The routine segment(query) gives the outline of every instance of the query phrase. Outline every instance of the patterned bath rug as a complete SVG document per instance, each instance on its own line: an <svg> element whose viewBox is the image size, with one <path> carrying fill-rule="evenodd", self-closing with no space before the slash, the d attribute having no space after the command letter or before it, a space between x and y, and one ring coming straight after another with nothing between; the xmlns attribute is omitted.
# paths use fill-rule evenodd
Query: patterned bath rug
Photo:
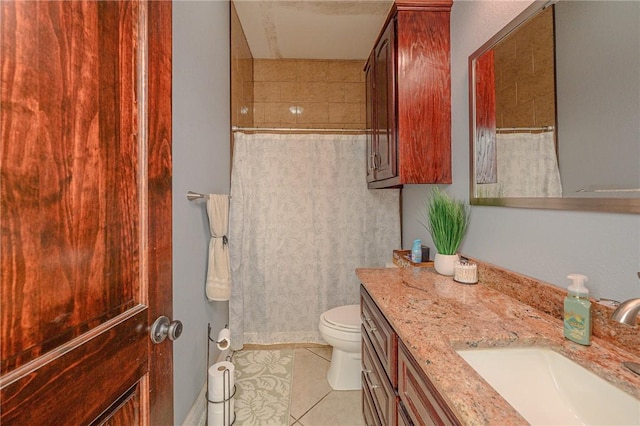
<svg viewBox="0 0 640 426"><path fill-rule="evenodd" d="M235 380L236 384L235 405L236 421L234 426L288 426L290 421L289 414L293 371L294 353L293 349L282 349L278 350L251 350L234 352L233 361L235 368Z"/></svg>

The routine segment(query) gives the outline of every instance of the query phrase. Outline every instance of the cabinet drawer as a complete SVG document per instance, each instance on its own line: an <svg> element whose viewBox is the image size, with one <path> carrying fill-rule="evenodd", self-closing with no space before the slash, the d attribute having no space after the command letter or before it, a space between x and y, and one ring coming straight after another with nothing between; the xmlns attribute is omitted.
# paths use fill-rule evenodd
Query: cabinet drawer
<svg viewBox="0 0 640 426"><path fill-rule="evenodd" d="M382 426L377 414L369 389L366 385L366 380L364 376L365 372L362 373L362 381L363 385L362 394L362 398L363 416L366 426Z"/></svg>
<svg viewBox="0 0 640 426"><path fill-rule="evenodd" d="M373 405L382 425L395 426L396 422L396 395L391 385L374 352L369 338L363 334L362 356L363 370L363 390L369 392L372 398Z"/></svg>
<svg viewBox="0 0 640 426"><path fill-rule="evenodd" d="M397 407L397 425L400 426L413 426L413 424L409 418L405 408L400 400L398 400Z"/></svg>
<svg viewBox="0 0 640 426"><path fill-rule="evenodd" d="M431 382L419 367L402 342L400 342L398 350L398 392L403 405L406 409L409 418L414 425L459 425L460 423Z"/></svg>
<svg viewBox="0 0 640 426"><path fill-rule="evenodd" d="M393 387L397 388L397 336L390 325L380 311L364 288L365 287L361 287L361 312L362 318L363 334L368 336L373 348L373 353L377 354L381 364Z"/></svg>

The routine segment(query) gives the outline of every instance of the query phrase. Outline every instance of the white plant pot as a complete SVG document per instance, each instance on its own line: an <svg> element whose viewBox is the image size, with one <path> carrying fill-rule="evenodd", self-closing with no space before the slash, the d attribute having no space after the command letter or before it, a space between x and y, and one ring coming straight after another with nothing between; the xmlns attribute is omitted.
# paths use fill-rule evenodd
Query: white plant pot
<svg viewBox="0 0 640 426"><path fill-rule="evenodd" d="M455 262L459 260L458 254L451 255L447 255L436 253L434 260L434 265L436 272L442 275L447 276L453 276L455 271Z"/></svg>

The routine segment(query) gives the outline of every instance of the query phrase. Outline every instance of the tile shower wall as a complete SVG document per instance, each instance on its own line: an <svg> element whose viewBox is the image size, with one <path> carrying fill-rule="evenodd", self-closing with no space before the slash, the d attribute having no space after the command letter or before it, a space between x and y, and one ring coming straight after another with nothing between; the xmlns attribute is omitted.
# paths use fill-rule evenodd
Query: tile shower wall
<svg viewBox="0 0 640 426"><path fill-rule="evenodd" d="M365 61L330 60L279 59L254 59L254 124L258 127L327 128L349 128L364 129L366 124L365 107L365 84L363 68Z"/></svg>
<svg viewBox="0 0 640 426"><path fill-rule="evenodd" d="M495 49L496 87L496 118L498 127L522 127L555 125L554 58L553 17L552 8L548 8L535 18L518 28L506 41L499 44ZM544 37L531 37L531 33L547 35Z"/></svg>
<svg viewBox="0 0 640 426"><path fill-rule="evenodd" d="M254 100L253 85L253 58L238 16L232 1L231 6L231 65L232 69L231 76L231 123L233 126L248 127L253 127L253 104Z"/></svg>

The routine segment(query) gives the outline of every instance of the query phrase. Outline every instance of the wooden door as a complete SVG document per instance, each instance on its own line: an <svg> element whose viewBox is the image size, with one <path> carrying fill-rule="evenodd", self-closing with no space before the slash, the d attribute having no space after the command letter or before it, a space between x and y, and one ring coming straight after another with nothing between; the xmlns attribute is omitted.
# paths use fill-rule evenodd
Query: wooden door
<svg viewBox="0 0 640 426"><path fill-rule="evenodd" d="M1 113L1 192L0 379L1 425L173 424L172 347L168 340L156 346L150 342L148 326L160 315L171 316L171 2L162 1L18 1L0 1Z"/></svg>

